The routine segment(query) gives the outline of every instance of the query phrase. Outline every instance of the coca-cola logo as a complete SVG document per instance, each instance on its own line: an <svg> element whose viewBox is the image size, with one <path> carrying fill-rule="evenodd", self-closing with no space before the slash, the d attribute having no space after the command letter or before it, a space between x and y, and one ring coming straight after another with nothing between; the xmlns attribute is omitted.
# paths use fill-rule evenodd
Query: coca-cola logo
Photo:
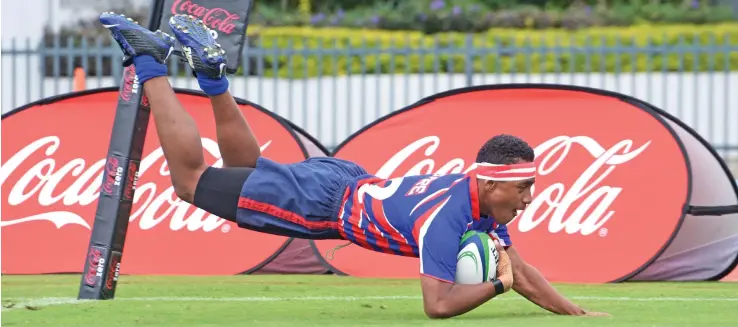
<svg viewBox="0 0 738 327"><path fill-rule="evenodd" d="M80 271L79 261L85 254L101 191L115 193L132 202L125 247L127 262L122 273L137 274L231 274L243 272L265 260L284 244L287 238L248 231L178 199L172 187L170 173L151 120L141 160L125 162L123 157L112 156L106 160L111 126L102 122L113 122L117 92L108 92L83 95L28 109L4 118L2 133L14 137L3 137L0 182L2 186L2 239L3 273L46 273ZM300 146L290 132L271 116L250 106L240 105L260 142L263 155L280 162L295 162L305 159ZM198 123L207 162L216 167L222 166L209 100L200 95L178 94L179 100ZM210 252L216 248L237 253L240 259L224 263ZM55 250L50 252L34 245L38 239L54 240ZM176 256L150 256L151 249L166 253L186 253L189 260L181 260ZM40 119L52 120L55 124L41 126L35 123ZM237 250L246 247L252 249L245 255ZM20 249L30 249L30 253L21 253Z"/></svg>
<svg viewBox="0 0 738 327"><path fill-rule="evenodd" d="M111 258L110 264L108 266L108 273L106 277L105 286L107 290L114 290L114 282L117 282L119 276L120 268L120 253L114 252Z"/></svg>
<svg viewBox="0 0 738 327"><path fill-rule="evenodd" d="M569 187L561 182L554 183L538 193L534 184L531 190L535 197L533 201L517 218L518 227L521 232L529 232L549 218L548 230L552 233L564 232L570 234L578 233L582 235L589 235L605 225L614 212L609 209L623 188L601 185L603 178L618 166L631 161L648 147L650 141L634 149L632 140L624 140L616 144L609 149L605 149L594 140L585 136L570 137L566 136L558 136L547 141L534 148L539 165L537 174L539 179L552 173L562 164L573 147L579 146L592 156L593 161ZM403 173L397 171L398 167L408 164L408 158L417 152L433 154L440 145L440 138L436 136L428 136L410 144L392 157L377 170L377 175L384 178L426 174L435 174L439 175L465 173L474 168L474 160L466 161L461 158L455 158L443 165L436 168L432 159L422 160ZM579 207L573 207L574 203L578 203Z"/></svg>
<svg viewBox="0 0 738 327"><path fill-rule="evenodd" d="M109 156L105 165L105 179L101 187L103 193L109 195L113 195L113 188L119 189L123 173L123 168L120 164L120 160L118 156L111 155ZM26 148L24 151L28 151ZM21 155L23 154L21 151Z"/></svg>
<svg viewBox="0 0 738 327"><path fill-rule="evenodd" d="M668 241L678 225L688 189L685 159L676 141L667 129L647 112L615 99L585 93L560 90L501 90L463 93L435 100L387 119L358 134L337 151L336 156L360 163L370 172L386 179L408 175L464 173L470 170L478 150L492 135L503 133L517 135L528 141L534 149L538 168L533 201L508 227L514 245L525 259L537 267L549 278L556 281L597 282L612 281L632 273L653 258ZM413 259L395 257L354 247L340 250L329 263L344 273L375 277L417 277L417 262ZM322 254L339 243L320 240L317 245ZM371 144L383 144L379 149ZM390 271L379 267L394 267Z"/></svg>
<svg viewBox="0 0 738 327"><path fill-rule="evenodd" d="M11 205L19 205L34 198L41 206L50 206L61 202L67 206L81 205L86 206L95 202L100 194L95 191L97 178L102 172L106 176L104 185L99 189L111 195L122 182L122 167L118 156L110 156L107 162L103 159L85 166L85 160L74 160L63 165L59 165L54 158L62 147L61 138L54 136L48 136L31 143L11 157L0 169L0 181L4 182L10 173L20 173L19 180L29 183L17 183L11 187L7 196L7 203ZM149 230L163 222L165 217L171 217L168 224L170 230L177 231L185 229L192 232L211 232L222 226L225 220L199 209L189 212L193 207L176 198L173 187L170 183L162 185L156 182L148 182L140 185L133 199L134 204L140 204L130 215L130 222L137 221L140 230ZM72 211L12 219L3 219L0 226L9 226L33 220L46 220L53 223L60 228L69 224L78 225L91 229L85 218ZM170 175L160 146L141 160L139 175L147 176L154 167L161 178ZM202 138L203 148L213 156L220 156L217 144L213 139ZM23 159L37 157L40 153L47 158L34 164L28 163ZM76 180L65 187L59 183L71 176L79 176ZM268 142L261 146L262 153L266 151L272 142ZM222 167L222 158L218 159L212 166ZM21 168L31 166L28 170ZM132 189L127 194L134 193ZM133 185L134 179L129 182Z"/></svg>
<svg viewBox="0 0 738 327"><path fill-rule="evenodd" d="M238 14L232 13L227 9L219 7L212 7L212 8L196 3L199 2L204 2L206 1L175 0L171 8L172 15L183 14L191 15L202 20L206 26L217 32L221 32L227 34L233 33L236 24L241 18ZM213 38L217 38L217 34L215 34Z"/></svg>
<svg viewBox="0 0 738 327"><path fill-rule="evenodd" d="M140 86L133 64L124 69L123 74L123 87L120 92L121 98L126 101L131 101L133 94L138 94Z"/></svg>
<svg viewBox="0 0 738 327"><path fill-rule="evenodd" d="M84 276L85 284L91 287L95 287L98 279L101 273L100 268L101 265L104 265L104 259L102 255L102 251L98 248L93 246L88 253L87 264L86 263L87 270Z"/></svg>
<svg viewBox="0 0 738 327"><path fill-rule="evenodd" d="M124 189L123 194L123 199L127 201L132 201L137 181L138 179L138 161L130 161L128 167L128 172L126 177L127 179Z"/></svg>

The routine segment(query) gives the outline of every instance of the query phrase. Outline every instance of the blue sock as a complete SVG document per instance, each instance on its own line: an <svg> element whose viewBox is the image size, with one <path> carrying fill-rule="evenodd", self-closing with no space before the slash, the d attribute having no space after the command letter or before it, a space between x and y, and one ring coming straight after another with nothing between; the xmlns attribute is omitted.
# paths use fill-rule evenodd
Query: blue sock
<svg viewBox="0 0 738 327"><path fill-rule="evenodd" d="M202 91L209 96L214 96L222 94L226 92L229 87L229 83L224 74L221 78L217 79L210 78L204 77L197 77L198 83Z"/></svg>
<svg viewBox="0 0 738 327"><path fill-rule="evenodd" d="M157 61L152 56L148 55L141 55L133 58L136 74L141 84L152 78L163 76L167 76L167 66Z"/></svg>

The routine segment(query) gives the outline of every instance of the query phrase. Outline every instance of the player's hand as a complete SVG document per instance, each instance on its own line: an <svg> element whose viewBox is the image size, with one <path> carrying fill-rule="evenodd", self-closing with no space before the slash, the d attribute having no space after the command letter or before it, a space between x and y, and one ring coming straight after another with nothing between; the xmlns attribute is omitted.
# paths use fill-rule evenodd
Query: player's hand
<svg viewBox="0 0 738 327"><path fill-rule="evenodd" d="M583 315L585 316L598 317L610 317L611 315L611 314L603 312L587 312Z"/></svg>
<svg viewBox="0 0 738 327"><path fill-rule="evenodd" d="M499 262L497 266L497 277L502 283L504 287L505 292L509 291L512 287L514 282L512 266L510 259L504 248L500 245L498 241L494 241L495 246L499 254Z"/></svg>

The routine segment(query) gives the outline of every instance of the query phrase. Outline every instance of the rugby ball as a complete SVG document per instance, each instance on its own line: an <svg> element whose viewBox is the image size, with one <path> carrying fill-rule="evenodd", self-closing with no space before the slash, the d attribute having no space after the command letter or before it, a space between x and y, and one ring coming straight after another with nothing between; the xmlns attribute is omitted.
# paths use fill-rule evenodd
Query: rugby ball
<svg viewBox="0 0 738 327"><path fill-rule="evenodd" d="M457 259L455 282L459 284L479 284L485 282L494 280L496 277L497 266L499 262L499 254L494 246L493 239L486 233L475 231L469 231L463 235L460 244L460 251L458 252Z"/></svg>

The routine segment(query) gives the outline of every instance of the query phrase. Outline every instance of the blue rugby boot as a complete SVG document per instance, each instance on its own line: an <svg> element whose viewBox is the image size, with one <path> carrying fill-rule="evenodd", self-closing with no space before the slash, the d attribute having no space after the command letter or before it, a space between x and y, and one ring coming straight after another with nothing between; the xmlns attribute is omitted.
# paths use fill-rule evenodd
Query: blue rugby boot
<svg viewBox="0 0 738 327"><path fill-rule="evenodd" d="M124 55L124 66L129 66L132 62L132 58L141 55L150 55L158 62L164 64L171 55L174 49L175 39L171 36L158 30L153 32L141 26L135 21L122 15L111 12L107 12L101 15L99 19L103 26L107 28L110 32L123 51Z"/></svg>
<svg viewBox="0 0 738 327"><path fill-rule="evenodd" d="M201 20L189 15L180 15L170 17L169 24L174 35L179 42L183 54L192 68L195 75L200 79L206 78L218 80L225 76L227 63L227 58L225 52L216 41L211 30Z"/></svg>

